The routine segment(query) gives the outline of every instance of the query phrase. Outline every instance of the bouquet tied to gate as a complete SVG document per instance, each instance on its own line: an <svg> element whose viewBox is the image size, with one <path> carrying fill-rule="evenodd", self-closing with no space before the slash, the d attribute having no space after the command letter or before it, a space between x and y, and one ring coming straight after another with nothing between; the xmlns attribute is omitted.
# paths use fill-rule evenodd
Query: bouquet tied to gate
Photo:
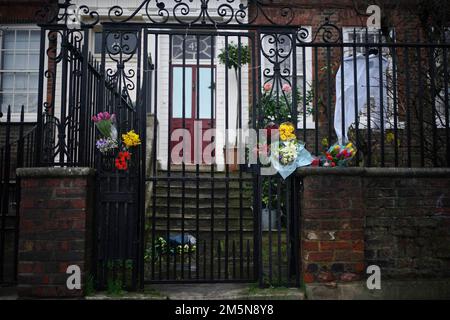
<svg viewBox="0 0 450 320"><path fill-rule="evenodd" d="M295 134L295 129L292 123L286 122L280 125L278 130L279 132L279 140L271 143L271 161L273 166L281 176L285 179L299 167L310 165L313 160L313 158L309 152L305 149L305 144L298 140Z"/></svg>
<svg viewBox="0 0 450 320"><path fill-rule="evenodd" d="M111 114L106 111L105 112L101 112L91 118L101 135L101 136L96 142L96 147L102 154L106 154L119 148L119 143L121 146L118 155L115 160L115 167L119 170L128 170L128 161L131 160L131 156L130 149L137 146L141 143L139 135L134 132L134 130L131 130L121 136L121 142L118 138L118 131L116 125L116 118L115 114Z"/></svg>
<svg viewBox="0 0 450 320"><path fill-rule="evenodd" d="M115 114L111 114L106 111L105 112L101 112L96 115L92 116L91 120L94 122L95 126L98 130L102 136L96 141L96 147L100 152L104 154L118 148L117 134L117 129L115 123Z"/></svg>

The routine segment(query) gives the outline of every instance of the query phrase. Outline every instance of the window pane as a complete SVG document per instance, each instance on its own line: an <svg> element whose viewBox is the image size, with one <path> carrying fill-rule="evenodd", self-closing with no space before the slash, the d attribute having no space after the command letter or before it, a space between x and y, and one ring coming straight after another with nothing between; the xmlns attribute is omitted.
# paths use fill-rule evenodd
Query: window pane
<svg viewBox="0 0 450 320"><path fill-rule="evenodd" d="M37 94L29 94L28 99L28 105L27 112L36 112L37 110Z"/></svg>
<svg viewBox="0 0 450 320"><path fill-rule="evenodd" d="M37 53L33 54L33 53L29 55L29 62L28 69L32 70L34 69L38 69L39 67L39 54Z"/></svg>
<svg viewBox="0 0 450 320"><path fill-rule="evenodd" d="M27 69L28 59L28 54L20 53L16 53L15 58L15 69L18 70L23 70Z"/></svg>
<svg viewBox="0 0 450 320"><path fill-rule="evenodd" d="M40 46L40 32L38 31L31 31L30 34L30 45L29 43L30 49L35 50L39 50Z"/></svg>
<svg viewBox="0 0 450 320"><path fill-rule="evenodd" d="M15 48L19 50L21 50L28 49L29 37L29 31L24 31L18 30L16 33L16 43Z"/></svg>
<svg viewBox="0 0 450 320"><path fill-rule="evenodd" d="M3 56L4 60L3 61L3 69L6 70L13 70L14 68L14 57L13 53L9 52L5 52Z"/></svg>
<svg viewBox="0 0 450 320"><path fill-rule="evenodd" d="M29 76L29 86L28 84L29 91L37 91L38 87L38 73L30 73Z"/></svg>
<svg viewBox="0 0 450 320"><path fill-rule="evenodd" d="M14 74L12 73L3 73L2 76L2 91L12 91L12 90L14 86Z"/></svg>
<svg viewBox="0 0 450 320"><path fill-rule="evenodd" d="M199 108L198 115L199 119L211 119L211 85L215 85L211 83L211 68L199 68L199 98L198 96L199 102Z"/></svg>
<svg viewBox="0 0 450 320"><path fill-rule="evenodd" d="M14 97L14 106L15 110L20 110L20 107L23 105L27 106L27 95L25 94L16 94Z"/></svg>
<svg viewBox="0 0 450 320"><path fill-rule="evenodd" d="M174 67L173 70L173 118L183 118L183 86L182 82L183 78L183 67ZM191 118L192 116L192 68L185 68L185 118Z"/></svg>
<svg viewBox="0 0 450 320"><path fill-rule="evenodd" d="M25 73L16 73L15 76L15 90L18 91L26 91L27 87L28 79L28 75Z"/></svg>
<svg viewBox="0 0 450 320"><path fill-rule="evenodd" d="M4 49L8 49L10 50L14 49L15 36L15 32L13 31L5 31L4 34L4 41L3 46L4 44Z"/></svg>
<svg viewBox="0 0 450 320"><path fill-rule="evenodd" d="M8 105L13 105L13 95L11 94L0 94L0 98L2 107L2 110L4 110L4 113L7 109Z"/></svg>

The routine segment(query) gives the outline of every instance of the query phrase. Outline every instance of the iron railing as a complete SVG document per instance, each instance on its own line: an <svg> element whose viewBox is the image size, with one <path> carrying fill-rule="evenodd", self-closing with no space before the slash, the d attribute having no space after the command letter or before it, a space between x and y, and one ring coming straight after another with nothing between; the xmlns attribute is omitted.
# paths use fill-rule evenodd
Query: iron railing
<svg viewBox="0 0 450 320"><path fill-rule="evenodd" d="M20 197L20 182L15 174L16 168L27 167L32 167L35 163L35 147L37 142L36 129L35 123L24 121L24 107L22 106L19 117L19 121L12 121L12 115L11 108L9 105L4 114L0 108L0 220L0 285L16 283L17 277L17 262L18 240L19 207Z"/></svg>

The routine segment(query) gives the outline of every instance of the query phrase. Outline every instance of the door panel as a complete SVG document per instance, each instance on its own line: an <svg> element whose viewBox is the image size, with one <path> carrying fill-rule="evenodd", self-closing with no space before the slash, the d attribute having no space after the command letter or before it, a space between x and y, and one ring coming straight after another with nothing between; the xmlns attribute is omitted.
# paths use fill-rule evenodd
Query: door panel
<svg viewBox="0 0 450 320"><path fill-rule="evenodd" d="M191 139L191 163L194 163L195 123L201 122L201 136L207 130L214 127L215 119L215 98L214 94L215 90L215 67L212 72L210 66L198 66L196 65L184 67L185 87L184 99L185 117L183 122L183 66L172 66L172 106L171 135L174 130L184 128L189 131ZM171 141L171 145L170 152L173 148L179 141ZM210 143L208 142L202 142L202 151ZM196 87L198 84L198 92ZM213 79L210 78L213 74ZM213 112L213 117L210 116ZM204 164L204 159L201 160Z"/></svg>

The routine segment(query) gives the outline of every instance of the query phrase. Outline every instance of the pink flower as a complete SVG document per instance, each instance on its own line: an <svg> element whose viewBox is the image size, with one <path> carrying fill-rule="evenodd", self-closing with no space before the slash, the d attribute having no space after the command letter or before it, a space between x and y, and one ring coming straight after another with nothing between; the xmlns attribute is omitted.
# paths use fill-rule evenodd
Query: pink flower
<svg viewBox="0 0 450 320"><path fill-rule="evenodd" d="M288 93L290 93L292 90L291 86L288 84L284 84L282 87L283 92Z"/></svg>
<svg viewBox="0 0 450 320"><path fill-rule="evenodd" d="M95 122L98 122L98 119L95 115L91 117L91 120Z"/></svg>
<svg viewBox="0 0 450 320"><path fill-rule="evenodd" d="M263 89L264 87L264 91L268 92L269 91L272 89L272 84L270 83L265 83Z"/></svg>
<svg viewBox="0 0 450 320"><path fill-rule="evenodd" d="M109 120L110 118L110 114L107 112L103 112L103 117L105 120Z"/></svg>
<svg viewBox="0 0 450 320"><path fill-rule="evenodd" d="M97 116L98 120L98 121L103 120L103 113L100 112Z"/></svg>

